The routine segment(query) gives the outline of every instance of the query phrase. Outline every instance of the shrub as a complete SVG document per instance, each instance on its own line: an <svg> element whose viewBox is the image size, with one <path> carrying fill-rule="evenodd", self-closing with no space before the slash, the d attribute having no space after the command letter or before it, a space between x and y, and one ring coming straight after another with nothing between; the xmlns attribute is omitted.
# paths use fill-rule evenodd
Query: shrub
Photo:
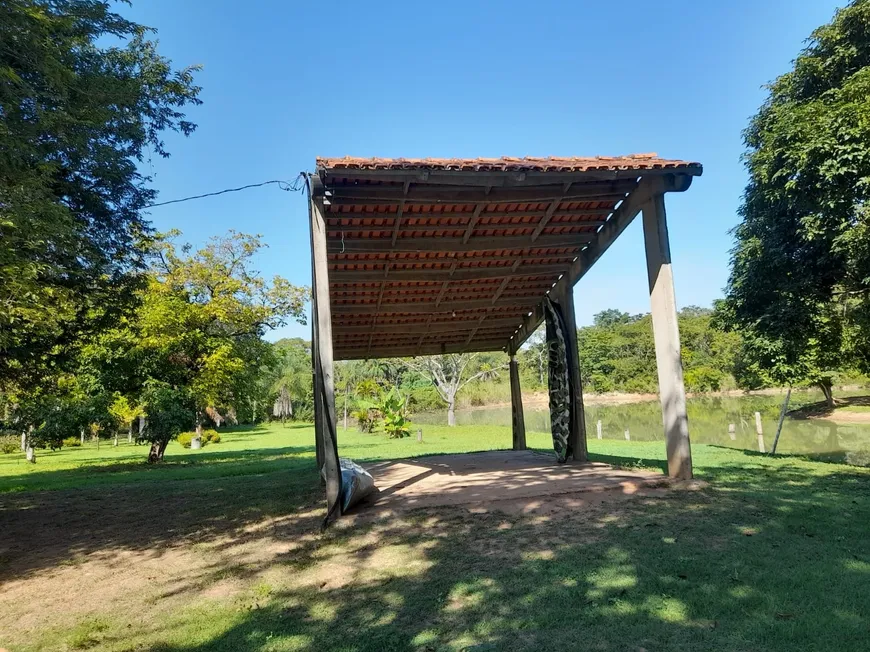
<svg viewBox="0 0 870 652"><path fill-rule="evenodd" d="M213 433L210 439L209 438L209 443L211 443L216 444L221 442L221 437L217 432L213 432Z"/></svg>
<svg viewBox="0 0 870 652"><path fill-rule="evenodd" d="M0 438L0 450L4 454L8 454L20 451L21 441L20 437L15 435L2 435Z"/></svg>
<svg viewBox="0 0 870 652"><path fill-rule="evenodd" d="M207 429L202 431L202 442L204 446L207 443L220 443L220 436L216 430L212 429Z"/></svg>
<svg viewBox="0 0 870 652"><path fill-rule="evenodd" d="M185 432L178 435L177 441L185 448L190 448L192 439L195 437L196 433L194 432Z"/></svg>
<svg viewBox="0 0 870 652"><path fill-rule="evenodd" d="M63 447L81 447L81 439L78 437L69 437L63 439L61 443Z"/></svg>
<svg viewBox="0 0 870 652"><path fill-rule="evenodd" d="M410 436L409 422L405 414L405 399L394 387L389 393L384 396L380 408L384 421L384 429L391 438L401 438Z"/></svg>

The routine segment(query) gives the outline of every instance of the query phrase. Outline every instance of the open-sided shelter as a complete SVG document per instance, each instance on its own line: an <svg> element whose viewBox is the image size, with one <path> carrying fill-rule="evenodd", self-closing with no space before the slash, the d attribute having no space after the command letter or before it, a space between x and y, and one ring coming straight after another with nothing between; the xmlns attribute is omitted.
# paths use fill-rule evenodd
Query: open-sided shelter
<svg viewBox="0 0 870 652"><path fill-rule="evenodd" d="M511 355L510 372L513 413L513 448L526 448L516 352L555 305L564 319L565 347L570 363L570 385L575 418L571 418L570 448L576 461L586 462L585 429L574 317L573 287L638 214L642 212L659 384L670 476L691 478L691 458L664 197L669 192L684 192L702 171L702 165L645 154L620 157L562 158L434 159L317 158L316 172L309 176L313 297L313 348L317 461L326 478L329 518L337 516L341 477L338 462L333 374L333 360L392 357L502 350Z"/></svg>

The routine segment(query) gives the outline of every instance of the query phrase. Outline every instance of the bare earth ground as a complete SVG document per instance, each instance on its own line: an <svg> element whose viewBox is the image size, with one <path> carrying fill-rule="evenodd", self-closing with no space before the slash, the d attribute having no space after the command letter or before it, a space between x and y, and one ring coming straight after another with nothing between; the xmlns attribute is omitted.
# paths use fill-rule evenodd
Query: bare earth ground
<svg viewBox="0 0 870 652"><path fill-rule="evenodd" d="M854 396L834 399L834 408L830 407L823 402L811 404L790 412L790 416L794 418L820 419L842 424L870 424L870 396Z"/></svg>
<svg viewBox="0 0 870 652"><path fill-rule="evenodd" d="M382 492L375 503L358 509L324 536L318 531L323 511L318 500L288 515L271 516L254 507L252 515L231 514L224 518L205 507L195 485L188 490L143 501L139 488L121 486L108 492L90 489L5 496L2 503L0 606L5 628L0 643L23 649L48 629L69 629L86 622L82 641L67 641L62 648L153 649L126 643L154 633L197 600L254 611L267 602L275 586L295 594L340 592L356 585L424 572L431 565L426 553L442 538L471 527L504 532L522 522L523 534L509 537L512 544L503 550L487 539L472 542L489 561L508 560L517 554L551 557L555 546L568 543L565 533L548 532L550 520L560 514L586 542L594 541L605 524L622 518L627 498L636 507L667 496L660 473L616 470L600 463L581 467L554 467L552 457L536 453L491 452L374 464ZM417 530L428 538L412 547L395 541ZM126 630L124 638L104 637L102 633L120 619ZM333 544L335 538L349 535L355 537L348 548ZM417 470L441 469L425 481L417 477ZM553 482L551 494L542 481Z"/></svg>

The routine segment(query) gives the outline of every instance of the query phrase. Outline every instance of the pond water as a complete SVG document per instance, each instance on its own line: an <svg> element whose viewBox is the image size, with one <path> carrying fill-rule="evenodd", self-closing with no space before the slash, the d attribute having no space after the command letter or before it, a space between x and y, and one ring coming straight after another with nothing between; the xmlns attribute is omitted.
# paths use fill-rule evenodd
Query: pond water
<svg viewBox="0 0 870 652"><path fill-rule="evenodd" d="M753 395L736 397L705 397L689 399L687 405L691 438L693 442L718 445L758 451L754 412L760 412L766 448L771 448L784 395L760 396ZM777 448L778 453L802 453L825 454L852 463L865 465L870 463L870 424L839 424L826 420L787 417ZM586 405L587 438L591 440L597 438L597 421L601 421L603 439L625 439L626 429L633 441L655 441L664 439L660 404L655 401L619 405ZM459 425L511 425L511 407L499 406L458 410L455 417ZM523 411L528 432L549 432L550 420L546 406L527 406ZM790 409L823 400L820 392L803 391L792 393ZM412 419L415 423L445 424L447 411L416 414ZM729 428L729 424L734 424L733 440Z"/></svg>

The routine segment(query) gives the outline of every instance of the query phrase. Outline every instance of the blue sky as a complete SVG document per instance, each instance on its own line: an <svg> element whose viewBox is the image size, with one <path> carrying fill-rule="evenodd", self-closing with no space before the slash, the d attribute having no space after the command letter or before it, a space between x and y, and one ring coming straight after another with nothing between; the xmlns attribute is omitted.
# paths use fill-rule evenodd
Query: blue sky
<svg viewBox="0 0 870 652"><path fill-rule="evenodd" d="M786 70L812 30L830 19L841 0L743 0L660 3L636 0L607 3L578 0L571 2L290 2L275 0L134 0L133 8L119 8L128 17L158 29L160 51L178 66L201 64L202 105L188 114L200 126L191 138L167 137L172 158L145 162L162 201L272 179L293 179L300 171L313 169L315 156L452 157L615 155L644 152L703 162L705 171L686 194L668 196L667 204L678 305L710 305L727 282L730 236L744 183L741 132L766 95L761 86ZM151 210L156 229L180 228L194 245L230 229L262 234L270 247L258 256L257 267L268 276L279 274L300 285L311 282L306 203L300 195L269 187ZM638 314L649 309L640 219L636 221L575 288L578 325L590 324L595 313L611 307ZM309 336L310 328L293 323L268 337Z"/></svg>

